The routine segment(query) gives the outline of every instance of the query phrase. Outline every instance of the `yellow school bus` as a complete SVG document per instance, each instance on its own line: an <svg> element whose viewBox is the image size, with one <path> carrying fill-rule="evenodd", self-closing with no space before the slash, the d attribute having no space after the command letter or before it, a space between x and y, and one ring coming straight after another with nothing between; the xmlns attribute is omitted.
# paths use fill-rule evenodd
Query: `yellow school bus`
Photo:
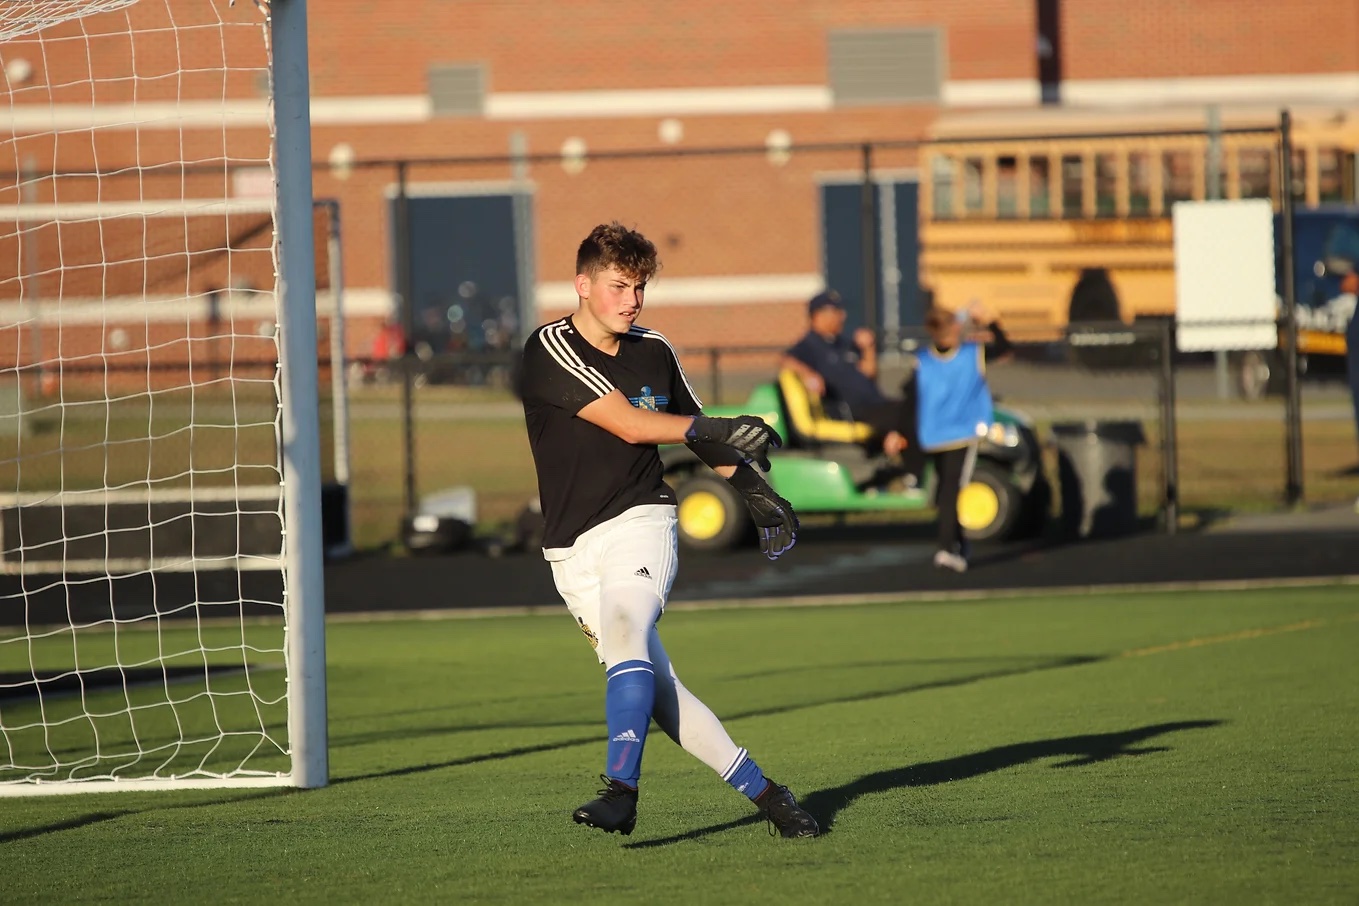
<svg viewBox="0 0 1359 906"><path fill-rule="evenodd" d="M1178 113L1098 112L1064 109L945 116L936 124L921 159L921 281L943 306L956 310L975 300L989 302L1016 334L1036 339L1057 337L1069 322L1170 315L1175 307L1171 207L1178 200L1272 198L1278 210L1280 171L1278 110L1221 109L1216 135L1210 139L1203 108ZM1359 109L1296 110L1293 114L1293 192L1300 209L1356 201L1356 150L1359 146ZM1335 346L1336 336L1317 336L1317 343Z"/></svg>

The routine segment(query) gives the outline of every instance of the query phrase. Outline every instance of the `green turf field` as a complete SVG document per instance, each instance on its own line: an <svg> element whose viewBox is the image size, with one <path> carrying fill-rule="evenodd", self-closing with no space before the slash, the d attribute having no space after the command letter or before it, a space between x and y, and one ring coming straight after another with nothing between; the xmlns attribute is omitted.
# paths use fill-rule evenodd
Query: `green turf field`
<svg viewBox="0 0 1359 906"><path fill-rule="evenodd" d="M602 682L590 652L565 615L423 622L337 623L329 627L332 786L312 792L150 793L0 800L0 902L538 902L583 901L718 903L755 902L1354 902L1359 886L1359 657L1359 592L1344 588L1153 594L819 608L674 611L661 624L681 677L721 714L770 775L793 787L830 832L817 841L772 839L743 799L656 731L647 755L639 825L629 839L572 825L569 810L594 795L602 756Z"/></svg>

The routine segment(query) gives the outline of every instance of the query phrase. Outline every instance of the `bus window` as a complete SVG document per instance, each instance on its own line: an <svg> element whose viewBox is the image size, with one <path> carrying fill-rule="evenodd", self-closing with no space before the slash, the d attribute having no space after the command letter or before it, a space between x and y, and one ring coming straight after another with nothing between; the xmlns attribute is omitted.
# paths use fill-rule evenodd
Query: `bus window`
<svg viewBox="0 0 1359 906"><path fill-rule="evenodd" d="M1051 216L1051 186L1049 157L1044 156L1037 156L1029 158L1029 211L1031 217L1044 218Z"/></svg>
<svg viewBox="0 0 1359 906"><path fill-rule="evenodd" d="M1062 216L1066 218L1079 218L1083 216L1083 194L1084 162L1082 157L1074 155L1064 155L1061 160L1062 200Z"/></svg>
<svg viewBox="0 0 1359 906"><path fill-rule="evenodd" d="M933 155L931 160L932 213L935 219L949 219L955 216L953 206L954 160L944 155Z"/></svg>
<svg viewBox="0 0 1359 906"><path fill-rule="evenodd" d="M1150 153L1143 151L1129 152L1128 159L1129 206L1129 215L1134 216L1147 216L1151 209L1151 162Z"/></svg>
<svg viewBox="0 0 1359 906"><path fill-rule="evenodd" d="M983 190L984 170L984 162L982 158L966 158L963 162L964 196L964 209L962 213L968 216L974 216L981 215L984 211L984 194Z"/></svg>
<svg viewBox="0 0 1359 906"><path fill-rule="evenodd" d="M1318 151L1318 174L1319 202L1324 203L1347 202L1353 200L1352 180L1353 172L1353 156L1333 148L1323 148ZM1347 193L1346 182L1351 183ZM1346 175L1352 177L1348 181Z"/></svg>
<svg viewBox="0 0 1359 906"><path fill-rule="evenodd" d="M1243 148L1238 150L1239 170L1239 197L1243 199L1258 198L1271 198L1273 194L1273 187L1275 180L1272 174L1273 151L1263 148Z"/></svg>
<svg viewBox="0 0 1359 906"><path fill-rule="evenodd" d="M1216 149L1210 144L1206 152L1205 163L1205 199L1224 199L1229 197L1227 183L1227 151L1219 144ZM1214 167L1216 172L1214 180ZM1212 185L1215 180L1216 186Z"/></svg>
<svg viewBox="0 0 1359 906"><path fill-rule="evenodd" d="M1305 202L1306 198L1307 168L1306 163L1306 153L1303 149L1294 148L1292 155L1292 196L1295 201Z"/></svg>
<svg viewBox="0 0 1359 906"><path fill-rule="evenodd" d="M997 158L996 213L999 218L1016 218L1019 210L1017 172L1017 162L1015 157L1006 155Z"/></svg>
<svg viewBox="0 0 1359 906"><path fill-rule="evenodd" d="M1194 170L1191 152L1184 150L1164 151L1162 156L1163 172L1164 210L1169 214L1175 201L1194 199Z"/></svg>
<svg viewBox="0 0 1359 906"><path fill-rule="evenodd" d="M1095 213L1097 217L1113 217L1119 215L1118 204L1118 157L1112 153L1100 153L1095 156L1095 181L1096 203Z"/></svg>

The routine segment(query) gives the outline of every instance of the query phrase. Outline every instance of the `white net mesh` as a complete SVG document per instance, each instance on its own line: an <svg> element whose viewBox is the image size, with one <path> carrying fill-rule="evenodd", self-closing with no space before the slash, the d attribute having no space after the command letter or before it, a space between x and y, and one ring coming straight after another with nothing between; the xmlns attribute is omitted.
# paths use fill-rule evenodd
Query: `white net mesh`
<svg viewBox="0 0 1359 906"><path fill-rule="evenodd" d="M5 43L20 37L40 32L52 26L100 12L107 12L123 8L137 2L136 0L38 0L7 0L0 8L0 43Z"/></svg>
<svg viewBox="0 0 1359 906"><path fill-rule="evenodd" d="M45 781L279 782L288 770L279 396L267 43L263 17L253 5L216 0L45 2L0 3L0 54L9 91L0 111L0 197L0 706L0 792L24 792Z"/></svg>

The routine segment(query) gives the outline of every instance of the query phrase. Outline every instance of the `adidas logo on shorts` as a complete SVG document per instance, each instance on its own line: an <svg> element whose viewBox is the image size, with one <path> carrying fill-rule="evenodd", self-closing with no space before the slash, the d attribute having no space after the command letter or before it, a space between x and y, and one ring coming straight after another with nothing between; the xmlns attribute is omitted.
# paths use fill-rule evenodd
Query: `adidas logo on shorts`
<svg viewBox="0 0 1359 906"><path fill-rule="evenodd" d="M635 571L634 575L637 576L650 579L651 577L649 571L646 567L642 567Z"/></svg>

